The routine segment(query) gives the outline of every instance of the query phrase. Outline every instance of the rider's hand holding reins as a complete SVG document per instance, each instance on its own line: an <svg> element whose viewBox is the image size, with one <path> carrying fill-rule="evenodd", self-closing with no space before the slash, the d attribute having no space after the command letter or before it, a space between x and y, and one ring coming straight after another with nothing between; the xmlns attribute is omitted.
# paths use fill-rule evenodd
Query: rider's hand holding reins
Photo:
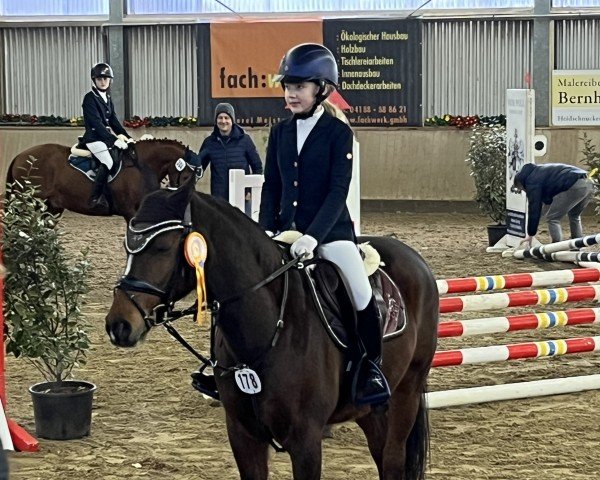
<svg viewBox="0 0 600 480"><path fill-rule="evenodd" d="M293 243L290 249L290 252L294 258L301 257L306 257L311 258L315 249L318 244L317 240L313 237L305 234Z"/></svg>
<svg viewBox="0 0 600 480"><path fill-rule="evenodd" d="M118 139L114 142L114 146L120 149L125 150L128 148L128 144L124 141L120 139Z"/></svg>

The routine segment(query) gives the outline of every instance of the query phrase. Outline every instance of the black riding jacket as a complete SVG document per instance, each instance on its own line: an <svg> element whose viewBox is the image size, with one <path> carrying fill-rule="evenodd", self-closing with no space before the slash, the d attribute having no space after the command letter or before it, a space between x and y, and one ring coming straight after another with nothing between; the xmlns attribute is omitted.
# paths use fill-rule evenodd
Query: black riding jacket
<svg viewBox="0 0 600 480"><path fill-rule="evenodd" d="M129 138L131 138L119 121L115 113L114 105L109 93L107 96L107 102L104 101L95 87L92 87L91 91L85 95L82 103L85 132L82 138L82 143L91 143L97 141L103 141L108 147L112 147L117 139L117 135L122 134Z"/></svg>
<svg viewBox="0 0 600 480"><path fill-rule="evenodd" d="M294 118L285 120L272 127L269 139L265 168L265 180L262 191L259 223L264 229L274 232L293 229L313 237L321 244L339 240L355 241L354 229L346 203L352 174L352 161L353 133L349 126L340 120L324 112L309 134L299 154L297 150L297 124Z"/></svg>

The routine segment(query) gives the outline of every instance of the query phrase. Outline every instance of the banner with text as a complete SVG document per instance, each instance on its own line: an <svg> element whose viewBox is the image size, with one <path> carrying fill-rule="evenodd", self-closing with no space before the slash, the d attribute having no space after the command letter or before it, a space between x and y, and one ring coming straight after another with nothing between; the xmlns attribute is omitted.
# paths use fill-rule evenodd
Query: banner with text
<svg viewBox="0 0 600 480"><path fill-rule="evenodd" d="M552 76L552 125L572 125L577 126L600 125L600 70L554 70Z"/></svg>
<svg viewBox="0 0 600 480"><path fill-rule="evenodd" d="M294 45L307 42L321 43L331 49L338 62L341 103L347 102L351 108L347 113L351 124L363 126L421 126L421 23L417 20L327 20L321 21L226 23L210 24L209 43L201 31L198 40L199 50L198 59L200 99L199 123L209 125L214 123L213 110L220 101L233 104L239 125L257 126L274 123L290 115L286 110L281 85L273 80L285 52ZM209 52L203 49L202 45L210 45Z"/></svg>
<svg viewBox="0 0 600 480"><path fill-rule="evenodd" d="M422 126L421 83L421 22L417 20L324 20L324 38L326 46L331 49L338 61L340 93L352 108L347 114L351 124L359 126Z"/></svg>
<svg viewBox="0 0 600 480"><path fill-rule="evenodd" d="M323 26L321 21L291 21L287 22L215 23L210 24L210 69L203 70L199 64L200 74L210 84L210 88L199 88L200 91L210 91L211 105L200 109L200 124L211 124L215 121L211 113L219 102L228 102L234 106L238 123L243 126L272 124L288 116L280 83L274 81L282 58L286 51L295 45L308 42L323 43Z"/></svg>

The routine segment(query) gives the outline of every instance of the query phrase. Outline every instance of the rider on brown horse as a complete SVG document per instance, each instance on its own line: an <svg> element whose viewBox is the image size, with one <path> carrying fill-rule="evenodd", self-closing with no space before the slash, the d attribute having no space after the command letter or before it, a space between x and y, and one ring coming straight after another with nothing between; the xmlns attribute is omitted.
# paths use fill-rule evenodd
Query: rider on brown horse
<svg viewBox="0 0 600 480"><path fill-rule="evenodd" d="M85 96L82 103L85 132L82 141L92 153L100 162L89 203L89 207L101 206L107 209L108 205L104 192L109 171L113 168L113 160L108 150L113 147L124 150L128 149L128 142L134 142L118 120L110 94L110 87L114 76L112 68L106 63L98 63L91 68L92 89Z"/></svg>
<svg viewBox="0 0 600 480"><path fill-rule="evenodd" d="M385 404L390 394L386 380L379 368L382 358L382 332L381 317L357 247L352 222L346 204L352 172L353 132L347 124L329 114L322 104L335 89L338 81L338 70L334 56L326 47L316 44L301 44L288 51L282 60L279 71L279 79L284 89L286 102L294 117L283 121L271 128L267 156L259 222L265 230L273 232L295 229L303 234L291 247L292 256L298 257L315 253L338 266L350 291L357 318L357 332L360 337L366 358L361 362L357 404Z"/></svg>

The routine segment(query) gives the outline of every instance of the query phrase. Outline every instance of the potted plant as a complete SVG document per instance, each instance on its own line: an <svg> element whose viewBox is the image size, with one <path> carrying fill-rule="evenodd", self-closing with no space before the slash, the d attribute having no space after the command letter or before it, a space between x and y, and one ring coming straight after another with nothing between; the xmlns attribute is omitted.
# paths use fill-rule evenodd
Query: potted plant
<svg viewBox="0 0 600 480"><path fill-rule="evenodd" d="M591 138L589 138L585 132L581 138L579 139L583 141L583 147L581 151L583 155L582 163L588 167L590 172L589 175L596 187L595 193L596 213L600 213L600 200L599 195L600 189L598 188L600 185L600 151L596 151L596 147Z"/></svg>
<svg viewBox="0 0 600 480"><path fill-rule="evenodd" d="M6 351L30 361L46 380L30 387L33 402L36 433L39 437L62 440L83 437L90 432L93 393L96 387L91 383L69 379L74 367L84 364L90 343L80 308L87 290L86 278L89 266L85 252L77 259L70 258L61 241L62 232L56 226L57 218L48 212L35 186L28 182L15 188L9 185L4 206L2 244L6 269L4 313L8 329Z"/></svg>
<svg viewBox="0 0 600 480"><path fill-rule="evenodd" d="M475 127L471 136L468 154L466 161L469 165L476 189L475 198L480 210L491 218L494 224L488 226L488 238L490 246L496 244L506 233L506 128L501 125L490 125L482 124Z"/></svg>

